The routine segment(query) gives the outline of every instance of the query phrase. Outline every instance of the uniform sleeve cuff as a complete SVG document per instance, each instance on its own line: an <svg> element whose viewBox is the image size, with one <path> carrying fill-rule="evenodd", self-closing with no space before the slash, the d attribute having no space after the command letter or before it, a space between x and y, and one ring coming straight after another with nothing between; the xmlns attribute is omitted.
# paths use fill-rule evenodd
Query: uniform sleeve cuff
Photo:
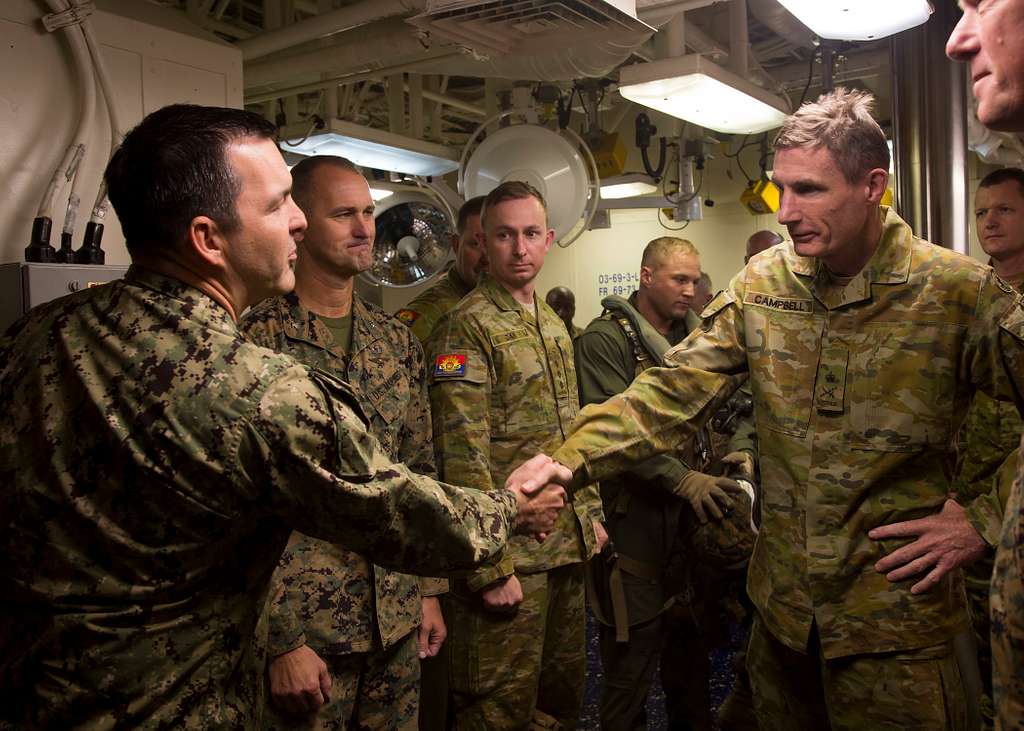
<svg viewBox="0 0 1024 731"><path fill-rule="evenodd" d="M504 556L497 564L484 567L476 572L467 579L467 586L470 591L477 593L489 585L514 574L514 562L510 556Z"/></svg>
<svg viewBox="0 0 1024 731"><path fill-rule="evenodd" d="M298 648L306 644L306 638L303 631L299 631L298 634L290 634L286 636L277 636L277 633L271 632L268 641L268 656L272 659Z"/></svg>
<svg viewBox="0 0 1024 731"><path fill-rule="evenodd" d="M442 595L449 591L449 584L447 579L443 579L426 577L419 577L419 589L421 597L430 597Z"/></svg>
<svg viewBox="0 0 1024 731"><path fill-rule="evenodd" d="M1002 512L999 508L998 497L994 488L991 492L979 496L965 507L965 512L968 520L989 547L993 547L998 544L1002 525Z"/></svg>

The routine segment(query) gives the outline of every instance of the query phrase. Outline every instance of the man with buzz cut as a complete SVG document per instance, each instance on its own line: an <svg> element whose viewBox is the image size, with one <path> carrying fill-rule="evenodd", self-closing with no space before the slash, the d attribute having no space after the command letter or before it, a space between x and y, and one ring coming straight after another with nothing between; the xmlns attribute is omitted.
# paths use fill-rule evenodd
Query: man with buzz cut
<svg viewBox="0 0 1024 731"><path fill-rule="evenodd" d="M526 182L504 182L487 195L482 211L482 236L490 273L437 324L427 346L435 447L440 475L487 492L504 483L509 471L522 460L561 444L579 410L572 342L562 321L535 293L535 282L553 240L543 196ZM604 538L600 500L594 487L580 492L543 543L516 540L502 559L453 584L444 604L449 631L450 679L456 729L524 729L529 726L574 728L581 710L585 665L584 562L598 551Z"/></svg>
<svg viewBox="0 0 1024 731"><path fill-rule="evenodd" d="M306 727L310 710L302 699L302 689L317 676L320 661L326 662L333 684L330 702L315 711L318 728L340 730L353 726L413 730L417 725L420 671L419 658L437 655L446 633L438 596L447 589L446 581L414 577L385 569L357 553L295 531L275 572L270 615L269 680L274 713L266 716L274 728ZM374 206L366 179L348 159L333 156L313 156L292 167L293 198L305 214L308 226L297 251L294 291L259 303L244 319L241 330L252 341L327 372L352 385L371 432L391 459L420 474L435 475L431 428L421 345L403 324L354 292L354 277L371 266L375 230Z"/></svg>
<svg viewBox="0 0 1024 731"><path fill-rule="evenodd" d="M480 215L484 197L479 195L466 201L460 208L457 216L456 233L452 238L454 261L450 269L439 282L420 294L405 307L396 312L397 317L411 327L414 335L422 342L426 341L439 320L476 286L481 273L486 271L487 263L483 245L478 238L481 230Z"/></svg>
<svg viewBox="0 0 1024 731"><path fill-rule="evenodd" d="M779 222L788 228L791 241L754 257L706 309L701 331L667 354L667 368L645 370L624 393L582 411L571 437L551 456L574 472L574 485L598 480L688 440L748 375L754 397L762 494L760 527L748 573L747 589L756 611L746 657L761 729L883 728L960 729L966 724L965 696L951 644L969 623L960 567L978 558L998 537L1002 517L986 495L962 506L951 498L947 454L975 389L1021 406L1024 392L1024 312L1018 295L982 263L916 238L906 223L880 202L888 182L889 153L884 134L870 114L870 94L838 88L788 116L775 140L773 180L780 190ZM510 475L512 485L534 473L526 466Z"/></svg>
<svg viewBox="0 0 1024 731"><path fill-rule="evenodd" d="M133 263L124 279L73 294L29 311L0 341L0 588L0 728L257 729L266 703L267 605L272 573L293 529L345 547L392 569L436 574L470 570L501 552L518 513L528 530L545 533L554 523L540 507L547 490L527 500L520 487L484 494L439 483L392 461L365 430L359 402L346 383L284 355L248 342L239 334L238 317L247 307L293 289L296 244L306 229L306 219L291 197L291 178L275 142L276 128L260 116L239 110L176 104L153 112L124 137L103 175ZM331 678L322 665L303 695L318 706L331 692ZM546 483L559 469L547 462ZM547 506L553 514L564 503L558 498Z"/></svg>

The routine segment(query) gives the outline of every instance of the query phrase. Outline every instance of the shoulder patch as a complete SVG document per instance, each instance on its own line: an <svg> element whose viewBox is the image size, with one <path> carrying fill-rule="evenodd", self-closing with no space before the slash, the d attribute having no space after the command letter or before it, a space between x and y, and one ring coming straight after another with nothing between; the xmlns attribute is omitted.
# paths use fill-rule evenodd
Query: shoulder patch
<svg viewBox="0 0 1024 731"><path fill-rule="evenodd" d="M398 310L395 314L395 317L405 324L409 326L413 325L420 315L418 312L408 309L403 308Z"/></svg>
<svg viewBox="0 0 1024 731"><path fill-rule="evenodd" d="M463 354L452 353L438 355L435 361L433 372L434 377L460 377L466 375L466 356Z"/></svg>

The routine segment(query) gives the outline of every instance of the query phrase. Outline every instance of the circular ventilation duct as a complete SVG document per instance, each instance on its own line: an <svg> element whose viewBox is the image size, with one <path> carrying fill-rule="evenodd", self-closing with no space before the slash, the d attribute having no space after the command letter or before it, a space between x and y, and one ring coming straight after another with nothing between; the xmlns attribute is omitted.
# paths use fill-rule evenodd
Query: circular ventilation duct
<svg viewBox="0 0 1024 731"><path fill-rule="evenodd" d="M465 166L462 178L463 190L467 200L472 197L487 194L504 181L523 181L531 184L543 195L548 207L549 226L554 229L556 242L563 239L580 223L591 197L594 186L588 175L588 166L580 152L563 136L546 128L531 124L521 124L501 128L487 136L473 152Z"/></svg>
<svg viewBox="0 0 1024 731"><path fill-rule="evenodd" d="M394 287L416 286L442 271L451 254L451 240L454 233L454 227L447 211L432 196L418 190L396 192L378 203L375 212L376 235L373 250L373 262L370 269L363 273L364 277L375 284Z"/></svg>

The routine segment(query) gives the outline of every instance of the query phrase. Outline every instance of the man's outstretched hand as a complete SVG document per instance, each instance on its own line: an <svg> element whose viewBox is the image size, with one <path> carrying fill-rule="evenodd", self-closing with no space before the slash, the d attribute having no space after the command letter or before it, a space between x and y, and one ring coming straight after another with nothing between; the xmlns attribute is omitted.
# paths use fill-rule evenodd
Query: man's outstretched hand
<svg viewBox="0 0 1024 731"><path fill-rule="evenodd" d="M515 469L506 480L505 487L516 493L518 508L516 532L532 534L541 541L552 530L559 515L566 502L566 495L563 486L568 485L572 478L571 471L545 455L538 454Z"/></svg>
<svg viewBox="0 0 1024 731"><path fill-rule="evenodd" d="M953 500L947 499L940 513L923 518L891 524L873 529L867 534L874 540L893 538L915 538L916 540L894 551L877 562L875 566L876 572L885 573L889 581L895 582L924 575L911 588L912 594L920 594L934 587L945 574L980 557L986 551L986 544L967 519L964 509Z"/></svg>

